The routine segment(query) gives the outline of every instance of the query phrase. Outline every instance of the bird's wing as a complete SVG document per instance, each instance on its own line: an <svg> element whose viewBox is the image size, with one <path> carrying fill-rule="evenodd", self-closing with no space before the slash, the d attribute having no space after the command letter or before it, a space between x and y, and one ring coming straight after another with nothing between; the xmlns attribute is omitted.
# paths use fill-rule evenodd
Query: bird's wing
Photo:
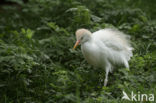
<svg viewBox="0 0 156 103"><path fill-rule="evenodd" d="M121 32L117 30L111 29L102 29L104 30L100 30L98 31L93 33L92 35L95 41L101 41L106 47L110 49L111 48L113 50L117 51L128 50L132 50L132 48L129 43L129 41L126 36L127 35L125 35Z"/></svg>
<svg viewBox="0 0 156 103"><path fill-rule="evenodd" d="M110 40L106 41L103 41L103 42L107 47L117 51L120 51L124 49L124 46L119 43L115 43L115 41L111 41Z"/></svg>

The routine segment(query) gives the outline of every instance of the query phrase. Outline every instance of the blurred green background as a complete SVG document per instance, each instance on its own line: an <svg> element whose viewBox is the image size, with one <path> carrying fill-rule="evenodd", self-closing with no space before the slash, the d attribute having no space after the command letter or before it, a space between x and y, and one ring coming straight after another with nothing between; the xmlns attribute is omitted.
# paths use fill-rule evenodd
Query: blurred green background
<svg viewBox="0 0 156 103"><path fill-rule="evenodd" d="M0 103L131 103L131 101L123 100L121 99L123 90L130 95L131 91L149 94L154 93L156 96L156 18L156 0L81 0L9 0L1 0L0 3ZM105 28L115 28L131 36L132 45L134 48L134 55L130 62L130 70L123 68L117 68L109 77L108 87L103 87L104 70L90 66L83 58L80 48L75 51L71 51L75 41L75 30L79 28L86 28L93 32ZM148 101L144 101L145 103L151 103Z"/></svg>

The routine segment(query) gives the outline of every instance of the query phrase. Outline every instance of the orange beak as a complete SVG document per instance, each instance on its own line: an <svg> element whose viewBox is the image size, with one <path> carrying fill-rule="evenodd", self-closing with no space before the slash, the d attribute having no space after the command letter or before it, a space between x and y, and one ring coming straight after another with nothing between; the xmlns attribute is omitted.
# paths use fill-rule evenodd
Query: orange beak
<svg viewBox="0 0 156 103"><path fill-rule="evenodd" d="M77 40L73 48L74 49L79 45L80 41L81 40Z"/></svg>

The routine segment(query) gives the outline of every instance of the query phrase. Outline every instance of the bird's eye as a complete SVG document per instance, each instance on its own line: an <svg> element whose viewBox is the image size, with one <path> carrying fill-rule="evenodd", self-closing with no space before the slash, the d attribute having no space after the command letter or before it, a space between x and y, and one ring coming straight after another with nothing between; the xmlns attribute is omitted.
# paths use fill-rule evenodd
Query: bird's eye
<svg viewBox="0 0 156 103"><path fill-rule="evenodd" d="M81 37L81 39L82 41L84 37Z"/></svg>

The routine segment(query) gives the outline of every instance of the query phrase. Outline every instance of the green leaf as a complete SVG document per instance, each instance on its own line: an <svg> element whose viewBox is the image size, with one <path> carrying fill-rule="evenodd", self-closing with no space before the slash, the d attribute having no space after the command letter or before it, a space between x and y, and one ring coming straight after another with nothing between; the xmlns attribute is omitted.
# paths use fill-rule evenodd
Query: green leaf
<svg viewBox="0 0 156 103"><path fill-rule="evenodd" d="M30 30L32 29L27 29L26 36L28 39L31 39L34 34L34 31Z"/></svg>

